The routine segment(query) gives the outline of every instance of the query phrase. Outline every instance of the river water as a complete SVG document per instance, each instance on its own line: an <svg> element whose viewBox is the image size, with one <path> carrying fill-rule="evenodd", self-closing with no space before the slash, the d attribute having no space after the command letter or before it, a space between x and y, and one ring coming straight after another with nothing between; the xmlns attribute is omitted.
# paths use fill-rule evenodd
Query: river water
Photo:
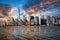
<svg viewBox="0 0 60 40"><path fill-rule="evenodd" d="M52 27L54 26L48 26L50 27L46 26L7 26L5 27L0 27L0 40L60 40L60 27L58 26Z"/></svg>

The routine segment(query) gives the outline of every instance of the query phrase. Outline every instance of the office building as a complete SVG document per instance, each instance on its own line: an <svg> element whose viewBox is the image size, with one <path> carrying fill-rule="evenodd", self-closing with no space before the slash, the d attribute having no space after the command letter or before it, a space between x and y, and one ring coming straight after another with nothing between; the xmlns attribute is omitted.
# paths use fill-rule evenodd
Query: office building
<svg viewBox="0 0 60 40"><path fill-rule="evenodd" d="M30 25L33 25L31 26L35 25L34 16L31 16L30 19Z"/></svg>
<svg viewBox="0 0 60 40"><path fill-rule="evenodd" d="M48 16L46 17L47 21L47 26L52 26L52 20L50 16Z"/></svg>
<svg viewBox="0 0 60 40"><path fill-rule="evenodd" d="M39 17L37 15L35 18L35 25L39 25Z"/></svg>
<svg viewBox="0 0 60 40"><path fill-rule="evenodd" d="M47 25L46 20L44 15L41 15L41 20L40 18L41 22L40 20L41 24L42 25L46 25L46 23Z"/></svg>
<svg viewBox="0 0 60 40"><path fill-rule="evenodd" d="M53 24L58 24L58 20L56 16L52 16L52 20Z"/></svg>

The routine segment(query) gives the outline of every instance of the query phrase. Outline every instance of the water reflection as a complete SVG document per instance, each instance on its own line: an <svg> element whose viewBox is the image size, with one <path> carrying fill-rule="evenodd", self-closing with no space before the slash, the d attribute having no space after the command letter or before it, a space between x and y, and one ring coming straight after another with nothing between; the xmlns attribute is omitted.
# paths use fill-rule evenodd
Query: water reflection
<svg viewBox="0 0 60 40"><path fill-rule="evenodd" d="M60 27L49 27L41 26L43 27L37 26L8 26L6 27L0 27L0 40L60 40Z"/></svg>

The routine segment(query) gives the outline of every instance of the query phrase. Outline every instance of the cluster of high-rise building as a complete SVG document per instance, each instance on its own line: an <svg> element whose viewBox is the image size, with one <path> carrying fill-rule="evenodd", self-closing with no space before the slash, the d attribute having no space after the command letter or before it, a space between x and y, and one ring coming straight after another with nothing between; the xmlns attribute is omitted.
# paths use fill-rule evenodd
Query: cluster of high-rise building
<svg viewBox="0 0 60 40"><path fill-rule="evenodd" d="M13 17L9 18L0 18L0 22L1 20L0 24L3 23L4 25L34 25L32 26L36 25L37 26L42 25L51 26L60 25L60 16L59 18L60 15L52 16L48 16L40 15L36 16L36 14L27 14L24 16L20 16L20 19L16 18L18 19L14 19ZM3 19L3 20L2 21L2 19ZM6 23L7 24L5 24L5 23Z"/></svg>
<svg viewBox="0 0 60 40"><path fill-rule="evenodd" d="M36 14L30 14L28 15L24 16L26 17L22 16L25 17L21 19L26 20L27 20L30 25L44 25L51 26L60 25L60 17L58 15L54 16L46 16L42 15L38 16L40 15L36 16Z"/></svg>

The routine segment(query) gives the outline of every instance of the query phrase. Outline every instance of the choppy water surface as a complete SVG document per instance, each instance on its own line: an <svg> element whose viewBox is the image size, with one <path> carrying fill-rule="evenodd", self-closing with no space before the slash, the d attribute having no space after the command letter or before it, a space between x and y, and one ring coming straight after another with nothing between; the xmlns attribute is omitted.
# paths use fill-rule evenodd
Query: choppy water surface
<svg viewBox="0 0 60 40"><path fill-rule="evenodd" d="M58 27L52 27L40 26L8 26L6 27L0 27L0 40L60 40L60 27L56 26Z"/></svg>

